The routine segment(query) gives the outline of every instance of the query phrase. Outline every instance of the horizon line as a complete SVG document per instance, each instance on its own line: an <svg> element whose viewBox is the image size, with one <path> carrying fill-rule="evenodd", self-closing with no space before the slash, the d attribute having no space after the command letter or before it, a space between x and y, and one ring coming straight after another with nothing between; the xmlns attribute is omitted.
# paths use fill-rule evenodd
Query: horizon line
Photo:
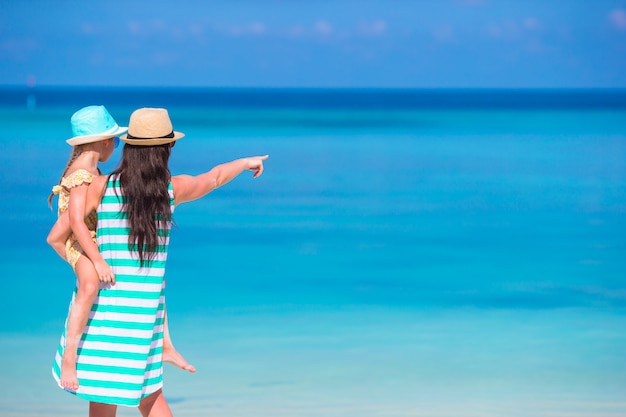
<svg viewBox="0 0 626 417"><path fill-rule="evenodd" d="M298 86L183 86L161 85L58 85L51 84L45 85L38 85L32 86L19 84L0 84L0 89L5 90L21 90L32 91L40 89L46 90L63 89L87 89L104 90L108 89L117 90L157 89L166 90L296 90L300 91L333 90L356 91L360 90L395 91L621 91L626 92L626 86L622 87L387 87L377 86L346 87L338 86L318 86L314 87Z"/></svg>

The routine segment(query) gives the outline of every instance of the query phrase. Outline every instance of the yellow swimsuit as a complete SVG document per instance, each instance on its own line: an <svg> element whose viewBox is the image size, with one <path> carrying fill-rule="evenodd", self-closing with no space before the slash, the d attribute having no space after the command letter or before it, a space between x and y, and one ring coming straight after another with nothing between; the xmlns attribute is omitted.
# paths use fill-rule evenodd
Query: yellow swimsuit
<svg viewBox="0 0 626 417"><path fill-rule="evenodd" d="M96 176L88 171L83 169L78 169L66 177L62 178L60 185L54 186L52 190L54 194L59 194L58 207L58 215L60 216L66 211L69 206L70 192L71 188L85 184L90 184ZM73 232L66 242L66 257L71 266L74 268L80 256L84 253ZM96 242L96 235L97 215L96 211L93 211L85 217L85 223L91 235L92 239Z"/></svg>

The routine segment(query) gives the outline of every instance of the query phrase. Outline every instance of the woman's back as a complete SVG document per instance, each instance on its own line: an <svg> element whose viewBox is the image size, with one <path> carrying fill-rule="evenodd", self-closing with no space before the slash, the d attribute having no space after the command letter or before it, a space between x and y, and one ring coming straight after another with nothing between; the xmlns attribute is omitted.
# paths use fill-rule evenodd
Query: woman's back
<svg viewBox="0 0 626 417"><path fill-rule="evenodd" d="M107 182L97 211L98 215L97 236L99 249L102 255L116 271L116 275L120 273L145 273L145 270L164 271L171 226L171 222L159 222L160 227L157 228L158 244L156 250L146 254L146 260L142 268L137 251L137 245L132 245L132 251L129 245L129 236L131 227L125 205L127 201L125 196L120 188L119 177L112 175ZM168 187L171 213L174 211L174 197L171 182Z"/></svg>

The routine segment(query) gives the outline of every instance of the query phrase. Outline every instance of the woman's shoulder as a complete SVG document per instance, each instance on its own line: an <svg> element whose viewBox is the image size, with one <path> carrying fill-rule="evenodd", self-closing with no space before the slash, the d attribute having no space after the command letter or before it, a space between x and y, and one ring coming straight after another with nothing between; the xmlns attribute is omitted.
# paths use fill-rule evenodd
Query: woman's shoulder
<svg viewBox="0 0 626 417"><path fill-rule="evenodd" d="M188 185L190 179L193 179L193 177L189 175L177 175L170 178L169 188L173 196L175 201L175 205L177 205L187 201L185 196L188 191L189 186Z"/></svg>

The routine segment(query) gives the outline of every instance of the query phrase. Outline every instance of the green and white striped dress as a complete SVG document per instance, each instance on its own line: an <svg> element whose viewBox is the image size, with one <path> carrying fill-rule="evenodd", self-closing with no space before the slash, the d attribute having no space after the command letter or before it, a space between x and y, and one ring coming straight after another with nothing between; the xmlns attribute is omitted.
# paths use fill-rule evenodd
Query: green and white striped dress
<svg viewBox="0 0 626 417"><path fill-rule="evenodd" d="M162 353L165 298L164 293L165 283L164 279L170 228L160 231L162 240L155 258L140 268L137 254L130 251L128 244L129 227L120 192L118 178L110 178L98 209L97 242L103 257L112 268L116 278L116 285L102 286L92 309L78 348L77 369L79 388L74 394L89 401L128 406L138 406L141 399L155 392L162 387ZM63 332L53 366L53 376L59 383L61 359L65 345L65 331ZM173 189L170 182L169 190L172 212L174 208ZM76 294L74 290L71 307Z"/></svg>

